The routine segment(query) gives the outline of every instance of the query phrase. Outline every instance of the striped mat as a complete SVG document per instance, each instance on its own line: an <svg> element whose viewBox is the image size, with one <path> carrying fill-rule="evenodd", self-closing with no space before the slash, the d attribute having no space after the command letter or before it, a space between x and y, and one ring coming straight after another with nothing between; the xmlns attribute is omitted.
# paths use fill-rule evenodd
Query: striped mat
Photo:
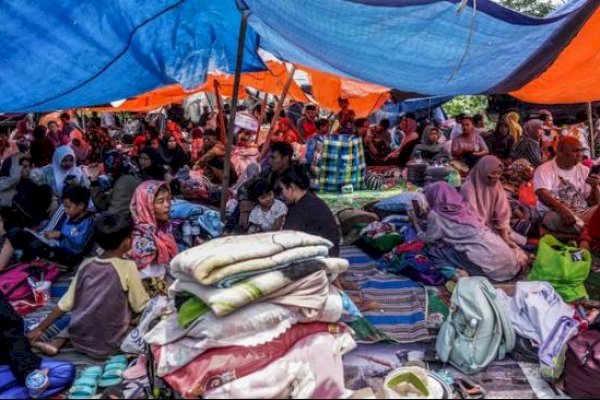
<svg viewBox="0 0 600 400"><path fill-rule="evenodd" d="M59 280L52 285L51 292L51 298L48 304L42 308L26 315L24 321L26 330L32 329L36 326L57 306L58 302L67 290L73 278L72 276L62 276ZM102 362L91 358L76 350L68 344L63 347L58 355L51 358L70 362L76 365L78 371L89 365L101 365ZM61 331L68 326L70 319L70 314L68 313L49 328L41 338L42 341L49 341Z"/></svg>
<svg viewBox="0 0 600 400"><path fill-rule="evenodd" d="M407 278L399 276L382 274L376 269L375 261L355 246L342 246L341 251L341 257L347 259L350 264L349 270L344 274L340 278L349 296L361 298L365 304L376 304L380 308L365 307L361 310L366 320L378 330L393 341L401 343L412 343L433 339L428 330L426 321L428 305L427 295L424 286Z"/></svg>

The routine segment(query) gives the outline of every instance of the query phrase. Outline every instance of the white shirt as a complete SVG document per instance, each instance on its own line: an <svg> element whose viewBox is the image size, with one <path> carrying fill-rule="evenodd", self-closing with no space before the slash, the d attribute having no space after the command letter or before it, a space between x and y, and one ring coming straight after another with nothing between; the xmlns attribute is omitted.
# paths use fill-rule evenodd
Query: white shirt
<svg viewBox="0 0 600 400"><path fill-rule="evenodd" d="M279 200L275 200L270 210L264 211L260 205L261 204L256 205L250 214L249 218L249 222L254 225L260 226L263 231L267 232L271 231L277 219L281 217L286 215L288 210L285 204Z"/></svg>
<svg viewBox="0 0 600 400"><path fill-rule="evenodd" d="M533 182L535 191L542 189L549 190L556 199L563 203L573 211L577 212L585 210L588 206L588 200L591 194L591 186L586 183L590 171L589 167L579 164L570 170L564 170L559 167L554 159L538 167L535 173ZM538 200L537 207L540 213L545 213L551 210L545 205Z"/></svg>

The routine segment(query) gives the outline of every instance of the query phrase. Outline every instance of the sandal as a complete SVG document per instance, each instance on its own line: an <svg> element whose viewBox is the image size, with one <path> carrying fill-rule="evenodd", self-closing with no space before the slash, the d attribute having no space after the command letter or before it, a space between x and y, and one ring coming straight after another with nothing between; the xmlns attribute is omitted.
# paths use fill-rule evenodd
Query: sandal
<svg viewBox="0 0 600 400"><path fill-rule="evenodd" d="M467 377L461 377L454 380L457 387L461 397L464 399L481 399L485 398L486 393L482 386L478 385Z"/></svg>
<svg viewBox="0 0 600 400"><path fill-rule="evenodd" d="M69 392L69 399L88 399L93 397L96 393L98 389L98 381L102 373L102 368L98 366L92 366L83 370L79 377L74 382Z"/></svg>
<svg viewBox="0 0 600 400"><path fill-rule="evenodd" d="M122 374L127 368L128 363L127 358L123 355L119 355L110 358L105 364L104 369L99 382L99 387L104 388L115 386L122 383L123 379Z"/></svg>
<svg viewBox="0 0 600 400"><path fill-rule="evenodd" d="M137 359L129 368L123 372L122 377L127 380L132 380L139 379L145 376L147 371L146 372L147 362L147 358L145 354L141 354Z"/></svg>

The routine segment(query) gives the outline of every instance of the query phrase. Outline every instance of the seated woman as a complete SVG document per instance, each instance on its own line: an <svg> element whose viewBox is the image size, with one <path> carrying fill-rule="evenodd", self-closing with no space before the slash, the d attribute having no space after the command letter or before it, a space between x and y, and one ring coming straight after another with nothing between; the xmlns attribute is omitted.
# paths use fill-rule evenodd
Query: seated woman
<svg viewBox="0 0 600 400"><path fill-rule="evenodd" d="M471 169L477 162L481 158L489 153L489 150L484 140L475 130L473 120L471 116L466 116L461 119L462 134L454 139L452 143L452 156L456 159L465 163Z"/></svg>
<svg viewBox="0 0 600 400"><path fill-rule="evenodd" d="M416 154L420 154L423 159L427 161L433 161L440 156L449 158L449 155L441 141L442 137L441 131L437 127L430 125L424 129L423 136L421 143L416 146L413 151L413 158Z"/></svg>
<svg viewBox="0 0 600 400"><path fill-rule="evenodd" d="M499 158L507 165L510 163L516 141L515 140L510 133L509 126L505 119L500 119L497 124L495 131L491 134L485 135L484 138L489 148L491 154Z"/></svg>
<svg viewBox="0 0 600 400"><path fill-rule="evenodd" d="M49 231L42 235L28 230L15 229L10 231L0 253L0 270L5 269L10 263L14 254L17 249L23 250L22 261L29 261L39 258L46 258L71 268L79 264L91 249L91 238L93 231L93 215L87 211L90 198L90 193L87 188L76 186L67 188L63 195L63 204L67 218L62 222L57 230Z"/></svg>
<svg viewBox="0 0 600 400"><path fill-rule="evenodd" d="M53 156L51 164L40 169L41 173L41 179L37 184L47 184L52 188L55 204L51 211L55 211L58 207L58 200L62 198L63 190L66 184L67 178L75 185L86 187L90 186L89 180L85 176L81 168L77 166L75 154L73 150L70 146L59 146L56 150Z"/></svg>
<svg viewBox="0 0 600 400"><path fill-rule="evenodd" d="M77 164L82 165L86 163L91 155L92 150L92 146L88 142L84 140L83 133L75 128L70 134L70 146L73 150L75 154Z"/></svg>
<svg viewBox="0 0 600 400"><path fill-rule="evenodd" d="M177 244L171 231L170 220L170 212L172 197L167 183L159 181L145 181L136 190L131 205L131 212L133 216L134 226L131 258L137 265L141 277L148 291L155 290L159 292L166 290L163 279L169 262L178 252Z"/></svg>
<svg viewBox="0 0 600 400"><path fill-rule="evenodd" d="M485 223L487 227L501 237L513 250L521 268L527 267L528 257L518 246L524 246L527 242L526 238L511 229L512 214L509 200L501 182L501 178L504 172L504 163L494 156L484 156L471 171L468 179L462 187L461 192L466 201Z"/></svg>
<svg viewBox="0 0 600 400"><path fill-rule="evenodd" d="M147 146L141 150L138 157L139 177L142 181L153 180L161 181L165 179L165 170L159 154L153 147Z"/></svg>
<svg viewBox="0 0 600 400"><path fill-rule="evenodd" d="M514 159L524 159L531 163L536 168L542 165L542 150L540 142L544 131L543 128L543 121L534 119L527 122L524 126L524 132L523 136L516 146L514 154Z"/></svg>
<svg viewBox="0 0 600 400"><path fill-rule="evenodd" d="M14 228L32 228L40 224L43 220L47 218L52 197L51 188L47 185L37 186L30 178L32 167L32 159L24 155L19 162L20 170L19 179L14 187L14 193L8 206L3 206L0 210L4 230L8 231ZM1 229L0 233L5 234Z"/></svg>
<svg viewBox="0 0 600 400"><path fill-rule="evenodd" d="M280 119L277 124L277 129L273 132L272 141L275 142L285 142L291 144L300 142L300 136L293 126L289 118L285 117Z"/></svg>
<svg viewBox="0 0 600 400"><path fill-rule="evenodd" d="M511 226L515 232L528 237L534 237L539 236L539 226L541 218L539 213L536 208L537 200L533 183L533 179L535 168L526 159L518 159L509 165L506 169L503 178L503 186L508 198L512 212Z"/></svg>
<svg viewBox="0 0 600 400"><path fill-rule="evenodd" d="M289 208L288 214L282 230L294 230L321 237L327 239L333 243L334 247L330 249L329 255L333 257L339 256L339 247L341 235L340 231L334 216L327 204L313 193L309 191L310 187L310 179L305 167L301 165L294 165L285 172L281 177L282 191L283 196Z"/></svg>
<svg viewBox="0 0 600 400"><path fill-rule="evenodd" d="M174 135L167 133L163 138L161 145L158 151L164 165L170 168L171 174L175 175L180 169L189 164L189 157L184 151Z"/></svg>
<svg viewBox="0 0 600 400"><path fill-rule="evenodd" d="M129 165L127 160L123 154L116 150L111 150L105 153L104 160L104 168L112 186L106 190L99 184L98 175L90 175L92 199L97 210L101 212L104 211L114 215L123 213L125 214L129 213L129 207L135 191L137 187L141 184L141 180L130 174Z"/></svg>
<svg viewBox="0 0 600 400"><path fill-rule="evenodd" d="M464 271L470 275L479 276L483 275L494 281L502 282L512 279L518 275L521 269L515 253L509 245L487 227L484 221L471 208L463 199L459 193L445 182L437 182L426 187L424 193L431 209L428 218L427 231L419 234L420 238L431 246L428 251L429 256L436 264L448 264Z"/></svg>
<svg viewBox="0 0 600 400"><path fill-rule="evenodd" d="M400 123L400 127L404 135L399 147L387 156L384 160L386 163L396 165L401 168L405 167L410 158L413 153L414 148L418 145L420 137L417 131L418 125L415 119L404 117Z"/></svg>

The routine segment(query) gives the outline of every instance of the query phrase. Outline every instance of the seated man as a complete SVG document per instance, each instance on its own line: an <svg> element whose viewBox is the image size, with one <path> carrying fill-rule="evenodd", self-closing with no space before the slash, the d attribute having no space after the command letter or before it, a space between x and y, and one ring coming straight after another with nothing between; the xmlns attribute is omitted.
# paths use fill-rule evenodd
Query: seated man
<svg viewBox="0 0 600 400"><path fill-rule="evenodd" d="M548 231L561 239L573 239L580 235L586 222L590 219L600 199L600 175L590 175L590 169L581 164L583 157L583 149L578 139L570 137L563 137L558 144L557 155L555 159L544 164L537 169L534 176L534 187L539 200L537 206L540 213L543 217L542 224L542 229Z"/></svg>

